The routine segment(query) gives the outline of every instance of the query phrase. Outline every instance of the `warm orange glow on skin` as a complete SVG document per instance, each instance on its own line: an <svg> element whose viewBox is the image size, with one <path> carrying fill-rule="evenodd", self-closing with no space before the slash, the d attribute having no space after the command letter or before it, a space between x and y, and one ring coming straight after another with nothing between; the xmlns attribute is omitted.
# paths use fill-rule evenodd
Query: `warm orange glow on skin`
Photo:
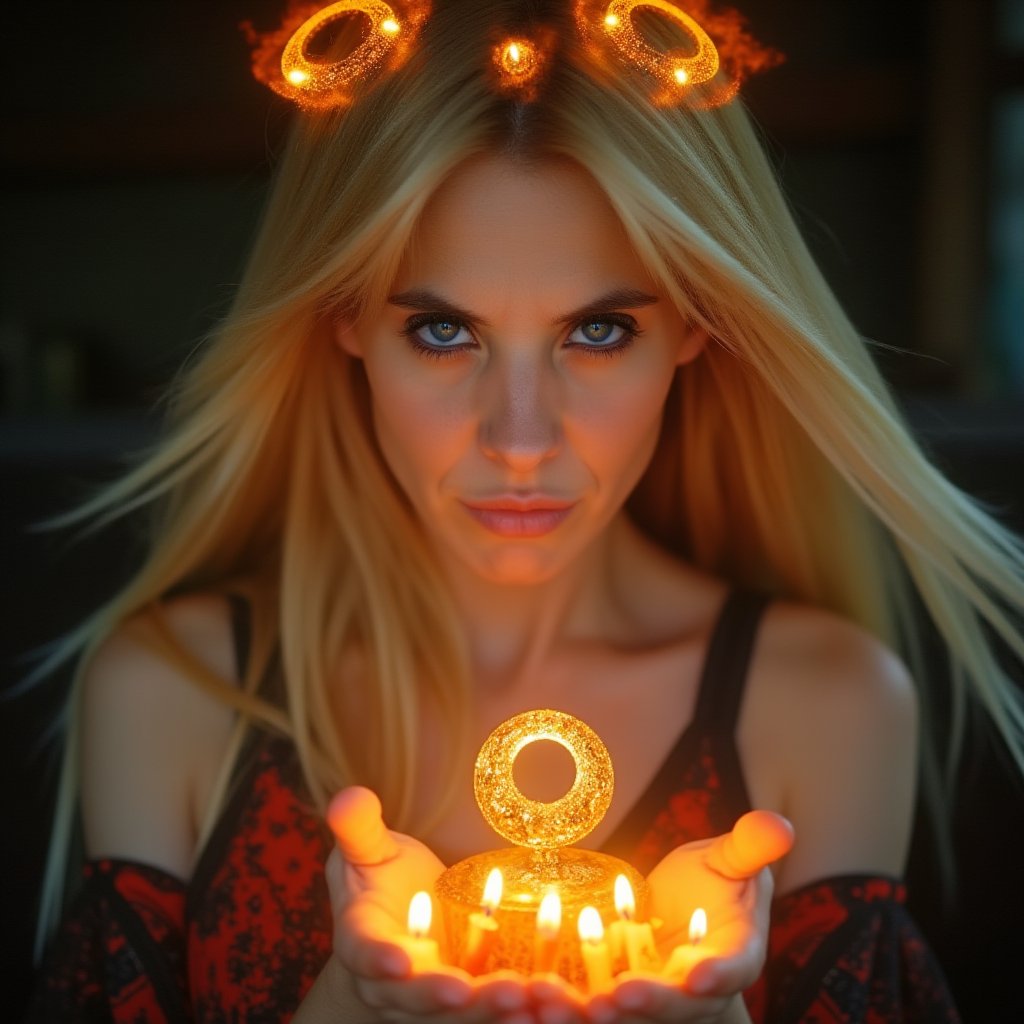
<svg viewBox="0 0 1024 1024"><path fill-rule="evenodd" d="M751 811L739 818L731 832L717 838L708 849L708 862L716 870L727 877L739 880L752 877L765 867L783 857L793 845L793 832L790 824L777 815L764 811Z"/></svg>

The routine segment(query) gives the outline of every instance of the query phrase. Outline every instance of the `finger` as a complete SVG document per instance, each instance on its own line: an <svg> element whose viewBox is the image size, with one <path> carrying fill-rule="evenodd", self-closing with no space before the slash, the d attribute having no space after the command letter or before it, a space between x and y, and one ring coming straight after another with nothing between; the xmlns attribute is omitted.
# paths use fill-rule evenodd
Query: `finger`
<svg viewBox="0 0 1024 1024"><path fill-rule="evenodd" d="M660 980L640 977L624 981L614 991L614 1001L620 1012L624 1012L632 1019L640 1019L653 1022L664 1021L717 1019L724 1005L725 999L721 997L703 998L685 993L678 987Z"/></svg>
<svg viewBox="0 0 1024 1024"><path fill-rule="evenodd" d="M376 865L389 860L397 854L398 849L393 837L384 825L380 800L374 792L364 787L355 786L341 790L330 802L327 812L327 819L343 856L350 864L361 866Z"/></svg>
<svg viewBox="0 0 1024 1024"><path fill-rule="evenodd" d="M780 815L767 811L751 811L741 817L730 832L715 839L709 847L706 855L709 866L724 876L734 880L748 879L789 852L794 842L794 833L791 823Z"/></svg>
<svg viewBox="0 0 1024 1024"><path fill-rule="evenodd" d="M487 1006L497 1015L509 1015L525 1009L529 1006L529 997L522 976L510 970L505 970L478 977L475 985L476 1001Z"/></svg>
<svg viewBox="0 0 1024 1024"><path fill-rule="evenodd" d="M428 1018L435 1014L443 1015L442 1020L462 1019L462 1014L473 1001L474 993L467 981L439 968L436 972L402 980L386 980L382 981L357 978L354 985L362 1001L372 1008L389 1012L389 1016L405 1014L420 1018Z"/></svg>

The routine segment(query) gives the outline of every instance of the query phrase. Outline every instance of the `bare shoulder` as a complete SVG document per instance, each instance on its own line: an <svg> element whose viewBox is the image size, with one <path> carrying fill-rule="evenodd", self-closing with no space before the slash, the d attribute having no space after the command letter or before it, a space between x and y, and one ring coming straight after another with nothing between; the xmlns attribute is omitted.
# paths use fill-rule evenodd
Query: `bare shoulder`
<svg viewBox="0 0 1024 1024"><path fill-rule="evenodd" d="M88 666L83 679L81 711L81 774L83 819L87 853L92 857L107 856L147 862L185 879L189 874L196 838L194 799L197 780L206 770L208 760L222 747L231 727L232 711L189 679L186 668L166 658L153 643L151 628L143 617L126 623L104 642ZM227 681L235 678L234 657L228 609L223 597L189 596L165 604L164 621L183 648L203 666Z"/></svg>
<svg viewBox="0 0 1024 1024"><path fill-rule="evenodd" d="M906 857L913 814L917 758L917 700L911 676L899 658L873 635L833 614L805 606L780 603L768 610L758 647L749 729L756 729L762 741L754 746L754 758L763 760L777 787L778 808L795 822L798 843L780 872L781 891L827 875L864 872L901 873Z"/></svg>

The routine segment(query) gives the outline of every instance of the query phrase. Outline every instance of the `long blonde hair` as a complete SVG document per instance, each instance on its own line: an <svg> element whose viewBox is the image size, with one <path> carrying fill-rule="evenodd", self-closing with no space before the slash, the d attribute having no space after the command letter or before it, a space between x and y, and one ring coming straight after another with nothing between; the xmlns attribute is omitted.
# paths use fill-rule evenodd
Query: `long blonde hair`
<svg viewBox="0 0 1024 1024"><path fill-rule="evenodd" d="M197 682L240 711L238 728L258 723L293 739L311 792L321 804L337 786L360 780L380 791L390 822L403 829L418 825L409 802L421 701L438 703L457 745L464 723L468 676L463 636L434 554L379 456L368 417L363 371L331 342L331 320L375 306L386 294L423 206L448 173L475 154L503 152L519 160L571 159L591 173L614 206L640 258L686 316L704 325L714 340L702 357L681 371L670 396L661 443L629 509L656 540L703 569L783 596L829 608L868 627L918 665L918 598L949 649L957 742L969 693L980 700L1024 770L1024 711L986 636L987 628L1023 660L1024 642L1011 620L1024 604L1022 544L934 470L910 436L859 338L811 260L740 101L715 110L657 107L640 76L595 66L565 12L550 15L558 45L540 93L526 104L496 92L488 65L495 31L544 6L502 0L438 1L407 63L376 81L362 82L350 107L297 119L238 295L225 321L174 386L166 437L136 469L69 518L104 522L145 506L152 513L149 556L129 584L68 638L51 662L78 656L78 679L101 641L131 616L149 616L162 649ZM190 658L160 626L159 602L171 592L243 592L253 608L254 652L243 686L217 677ZM45 928L56 920L76 797L76 681L42 915ZM257 680L278 650L287 700L272 706L256 692ZM335 670L354 654L360 663L359 719Z"/></svg>

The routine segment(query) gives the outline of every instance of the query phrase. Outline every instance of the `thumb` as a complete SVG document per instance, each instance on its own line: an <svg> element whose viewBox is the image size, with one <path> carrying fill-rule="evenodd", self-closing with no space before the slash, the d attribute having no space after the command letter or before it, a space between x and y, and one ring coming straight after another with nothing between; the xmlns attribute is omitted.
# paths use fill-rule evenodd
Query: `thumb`
<svg viewBox="0 0 1024 1024"><path fill-rule="evenodd" d="M397 854L398 848L394 838L384 825L380 800L374 792L364 787L354 786L339 791L330 802L327 811L327 819L342 855L349 864L360 866L369 866L379 864L389 860Z"/></svg>
<svg viewBox="0 0 1024 1024"><path fill-rule="evenodd" d="M794 840L793 827L787 819L773 812L759 810L749 812L740 818L729 833L716 838L708 849L707 859L710 866L724 876L737 880L753 877L763 868L785 856L792 847Z"/></svg>

